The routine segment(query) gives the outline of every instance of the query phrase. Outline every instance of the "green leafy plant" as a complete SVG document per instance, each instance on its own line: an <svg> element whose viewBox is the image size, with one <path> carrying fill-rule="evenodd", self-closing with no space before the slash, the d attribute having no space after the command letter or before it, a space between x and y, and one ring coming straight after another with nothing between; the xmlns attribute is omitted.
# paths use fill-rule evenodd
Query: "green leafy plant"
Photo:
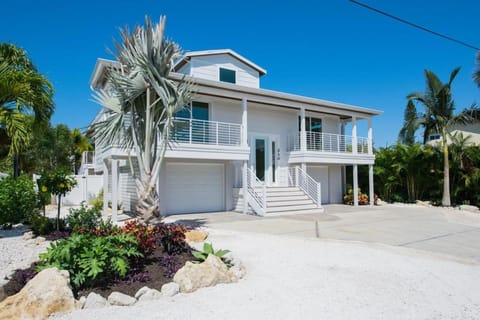
<svg viewBox="0 0 480 320"><path fill-rule="evenodd" d="M368 205L369 203L369 198L367 194L361 193L361 189L359 187L358 189L358 204L361 205ZM351 205L355 204L354 203L353 189L349 189L347 194L345 196L344 194L343 200L344 204Z"/></svg>
<svg viewBox="0 0 480 320"><path fill-rule="evenodd" d="M7 223L16 223L24 221L32 212L35 206L36 196L33 181L25 176L21 176L16 181L13 177L9 176L0 180L0 225Z"/></svg>
<svg viewBox="0 0 480 320"><path fill-rule="evenodd" d="M101 211L103 207L104 192L102 187L97 196L94 198L90 200L90 205L91 205L95 208L96 208Z"/></svg>
<svg viewBox="0 0 480 320"><path fill-rule="evenodd" d="M231 251L227 250L222 250L222 249L215 251L211 243L204 243L203 247L203 251L192 251L192 255L199 261L197 262L203 262L207 259L209 255L214 255L222 259L223 263L224 262L228 267L229 265L224 256L225 255Z"/></svg>
<svg viewBox="0 0 480 320"><path fill-rule="evenodd" d="M55 267L69 271L72 283L77 288L96 285L107 279L117 277L121 278L125 277L130 268L130 260L133 258L139 258L143 256L138 250L138 246L136 240L133 236L125 234L118 234L101 237L97 237L87 234L74 234L70 237L51 244L46 253L40 254L40 263L39 270L51 267Z"/></svg>
<svg viewBox="0 0 480 320"><path fill-rule="evenodd" d="M89 208L82 202L80 208L76 209L73 208L69 210L69 214L66 216L65 220L70 229L75 233L90 233L99 226L101 218L101 213L99 208L93 207Z"/></svg>
<svg viewBox="0 0 480 320"><path fill-rule="evenodd" d="M57 214L57 230L61 229L60 228L59 223L60 217L61 197L66 195L66 193L70 192L77 184L76 179L68 173L61 170L56 171L44 172L39 180L40 192L46 193L53 194L58 197L57 203L58 207Z"/></svg>
<svg viewBox="0 0 480 320"><path fill-rule="evenodd" d="M29 225L33 232L37 235L44 235L48 234L53 231L55 227L53 221L49 218L44 216L37 212L34 212L29 216L28 221Z"/></svg>

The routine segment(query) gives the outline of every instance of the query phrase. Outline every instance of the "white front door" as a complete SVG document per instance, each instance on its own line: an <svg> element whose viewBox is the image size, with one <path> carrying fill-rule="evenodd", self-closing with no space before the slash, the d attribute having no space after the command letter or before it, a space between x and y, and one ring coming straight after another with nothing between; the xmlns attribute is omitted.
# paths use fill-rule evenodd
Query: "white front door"
<svg viewBox="0 0 480 320"><path fill-rule="evenodd" d="M250 137L250 150L251 148L250 163L251 169L255 172L258 179L268 185L273 185L277 184L278 176L278 168L279 138L275 135L253 134Z"/></svg>

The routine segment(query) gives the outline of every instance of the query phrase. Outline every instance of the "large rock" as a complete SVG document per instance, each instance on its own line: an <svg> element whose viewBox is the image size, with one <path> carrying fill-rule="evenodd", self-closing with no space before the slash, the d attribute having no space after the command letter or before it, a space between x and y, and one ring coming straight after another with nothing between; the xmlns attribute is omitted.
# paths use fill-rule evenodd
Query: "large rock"
<svg viewBox="0 0 480 320"><path fill-rule="evenodd" d="M185 234L186 241L191 242L201 242L207 239L208 235L209 234L205 231L201 230L189 230L191 231L187 231Z"/></svg>
<svg viewBox="0 0 480 320"><path fill-rule="evenodd" d="M138 301L145 301L158 300L162 298L162 293L159 291L155 289L149 289L140 296L139 295Z"/></svg>
<svg viewBox="0 0 480 320"><path fill-rule="evenodd" d="M204 263L198 264L187 262L185 266L178 270L174 277L174 282L178 284L181 292L192 292L200 288L214 286L220 283L226 283L235 282L237 279L233 273L229 271L226 265L221 260L221 259L213 255L209 255Z"/></svg>
<svg viewBox="0 0 480 320"><path fill-rule="evenodd" d="M110 305L121 306L130 306L136 303L136 299L135 298L125 294L118 292L112 292L108 297L107 301Z"/></svg>
<svg viewBox="0 0 480 320"><path fill-rule="evenodd" d="M103 308L109 305L106 299L100 295L94 292L91 292L87 297L85 302L83 306L84 309L94 309Z"/></svg>
<svg viewBox="0 0 480 320"><path fill-rule="evenodd" d="M26 284L24 288L18 293L9 297L0 303L0 320L13 319L47 319L51 314L58 313L67 312L75 310L75 300L70 285L68 272L64 270L60 271L56 268L50 268L42 271Z"/></svg>

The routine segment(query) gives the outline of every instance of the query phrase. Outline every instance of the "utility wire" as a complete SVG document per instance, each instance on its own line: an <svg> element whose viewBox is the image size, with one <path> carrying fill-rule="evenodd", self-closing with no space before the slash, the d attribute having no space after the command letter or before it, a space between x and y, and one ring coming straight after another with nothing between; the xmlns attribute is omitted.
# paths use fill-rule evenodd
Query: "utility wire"
<svg viewBox="0 0 480 320"><path fill-rule="evenodd" d="M454 38L447 35L443 34L437 32L422 26L411 22L393 15L386 12L367 5L358 1L354 0L348 0L357 5L378 13L413 27L419 29L437 36L459 44L464 46L475 50L480 51L480 48L460 40Z"/></svg>

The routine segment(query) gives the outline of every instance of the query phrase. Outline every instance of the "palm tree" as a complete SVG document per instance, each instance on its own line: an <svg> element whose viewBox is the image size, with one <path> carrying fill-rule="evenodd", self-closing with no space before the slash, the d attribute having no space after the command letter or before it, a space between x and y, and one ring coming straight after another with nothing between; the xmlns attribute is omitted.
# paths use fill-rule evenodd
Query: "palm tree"
<svg viewBox="0 0 480 320"><path fill-rule="evenodd" d="M29 124L28 118L34 115L35 123L37 123L49 120L54 110L53 101L53 88L49 81L42 75L37 70L23 49L19 48L12 44L0 43L0 130L3 130L9 140L10 145L9 154L14 156L14 176L17 177L19 173L18 158L19 153L28 145L32 128Z"/></svg>
<svg viewBox="0 0 480 320"><path fill-rule="evenodd" d="M425 69L426 87L425 92L416 92L407 96L407 100L419 103L424 106L425 111L417 113L415 109L409 111L416 114L413 120L406 122L402 131L408 131L410 126L424 127L424 142L426 142L430 134L435 133L440 134L441 138L440 146L443 154L444 177L443 186L442 206L451 206L450 196L449 153L447 137L450 135L449 131L454 125L472 123L479 115L479 110L474 104L469 108L465 109L458 114L454 114L455 106L451 91L451 84L461 68L457 68L452 71L448 83L442 83L436 75L431 71Z"/></svg>
<svg viewBox="0 0 480 320"><path fill-rule="evenodd" d="M119 67L111 69L107 77L112 86L113 90L100 90L94 93L94 97L105 109L107 113L107 119L94 127L94 135L97 145L119 144L127 150L133 149L136 155L140 173L140 177L136 177L136 183L138 200L136 208L146 222L156 216L160 216L159 203L159 197L156 187L162 162L168 143L175 113L190 103L193 89L192 83L183 79L179 81L175 81L169 78L174 62L181 54L180 48L176 43L164 39L165 17L161 17L159 23L153 27L150 18L146 17L144 27L137 26L131 33L128 27L120 31L121 43L115 43L116 51L115 57Z"/></svg>

